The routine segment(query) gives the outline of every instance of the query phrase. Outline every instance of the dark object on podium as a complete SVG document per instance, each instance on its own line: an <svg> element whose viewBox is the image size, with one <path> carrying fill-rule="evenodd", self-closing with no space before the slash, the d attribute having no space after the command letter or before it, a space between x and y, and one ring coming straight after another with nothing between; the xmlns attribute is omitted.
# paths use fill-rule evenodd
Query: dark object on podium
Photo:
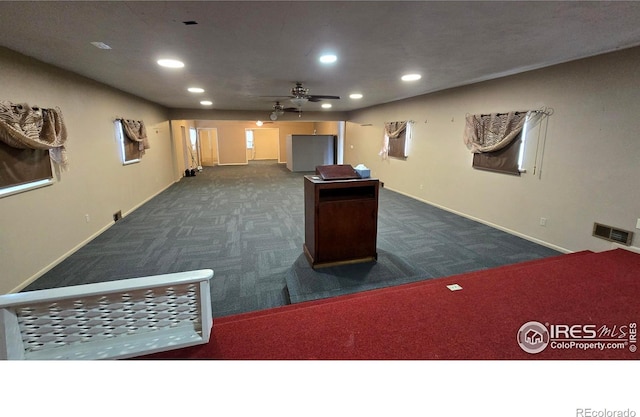
<svg viewBox="0 0 640 417"><path fill-rule="evenodd" d="M310 265L314 268L377 260L377 220L379 183L378 179L362 179L324 180L318 175L313 176L305 176L304 185L305 219L305 241L303 248Z"/></svg>
<svg viewBox="0 0 640 417"><path fill-rule="evenodd" d="M322 180L334 180L357 179L361 177L354 168L350 165L322 165L320 166L316 166L316 174L319 175Z"/></svg>

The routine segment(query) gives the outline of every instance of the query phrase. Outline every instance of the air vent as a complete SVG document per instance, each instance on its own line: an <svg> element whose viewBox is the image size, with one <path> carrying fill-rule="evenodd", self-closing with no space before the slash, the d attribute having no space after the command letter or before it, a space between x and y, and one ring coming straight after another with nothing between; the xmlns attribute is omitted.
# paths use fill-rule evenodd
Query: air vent
<svg viewBox="0 0 640 417"><path fill-rule="evenodd" d="M594 223L593 231L592 235L609 241L616 242L629 246L631 245L633 238L633 232L620 229L613 228L613 227L597 223Z"/></svg>

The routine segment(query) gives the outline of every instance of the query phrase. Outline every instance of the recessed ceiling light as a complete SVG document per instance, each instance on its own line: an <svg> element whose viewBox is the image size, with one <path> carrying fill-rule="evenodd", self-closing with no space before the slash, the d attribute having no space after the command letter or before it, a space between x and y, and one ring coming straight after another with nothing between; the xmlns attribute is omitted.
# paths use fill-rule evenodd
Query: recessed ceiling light
<svg viewBox="0 0 640 417"><path fill-rule="evenodd" d="M205 90L201 88L197 87L192 87L188 88L188 91L192 93L203 93Z"/></svg>
<svg viewBox="0 0 640 417"><path fill-rule="evenodd" d="M332 54L328 54L326 55L322 55L319 59L321 63L325 63L325 64L337 62L337 56Z"/></svg>
<svg viewBox="0 0 640 417"><path fill-rule="evenodd" d="M202 105L205 105L206 106L214 104L211 102L213 101L206 100L202 100L204 101L200 101L201 106Z"/></svg>
<svg viewBox="0 0 640 417"><path fill-rule="evenodd" d="M352 99L360 99L364 96L362 94L358 93L354 93L349 96Z"/></svg>
<svg viewBox="0 0 640 417"><path fill-rule="evenodd" d="M184 67L184 63L180 61L172 59L161 59L157 61L158 65L169 68L180 68Z"/></svg>
<svg viewBox="0 0 640 417"><path fill-rule="evenodd" d="M331 108L332 106L332 104L328 103L324 103L326 104L322 104L321 107L327 109L327 108Z"/></svg>
<svg viewBox="0 0 640 417"><path fill-rule="evenodd" d="M415 81L421 79L421 75L419 74L407 74L405 75L404 75L400 78L404 81Z"/></svg>

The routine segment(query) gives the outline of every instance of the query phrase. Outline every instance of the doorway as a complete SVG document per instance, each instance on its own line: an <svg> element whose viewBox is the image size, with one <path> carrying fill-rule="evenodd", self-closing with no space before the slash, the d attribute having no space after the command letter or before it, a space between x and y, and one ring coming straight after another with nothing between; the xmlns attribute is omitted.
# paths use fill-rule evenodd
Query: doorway
<svg viewBox="0 0 640 417"><path fill-rule="evenodd" d="M247 157L248 161L256 160L279 160L279 128L266 128L252 129L254 128L245 130L247 141Z"/></svg>
<svg viewBox="0 0 640 417"><path fill-rule="evenodd" d="M198 129L199 146L202 166L214 166L218 164L218 137L216 128L209 128L205 129Z"/></svg>

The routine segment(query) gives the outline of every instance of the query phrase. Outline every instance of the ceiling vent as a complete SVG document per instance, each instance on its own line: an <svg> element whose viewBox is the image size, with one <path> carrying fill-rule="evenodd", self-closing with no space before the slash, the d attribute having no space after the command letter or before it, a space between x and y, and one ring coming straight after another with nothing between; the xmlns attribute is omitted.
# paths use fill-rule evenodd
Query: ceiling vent
<svg viewBox="0 0 640 417"><path fill-rule="evenodd" d="M597 223L594 223L593 231L592 235L609 241L616 242L620 243L627 246L631 245L633 238L633 232L615 228L605 225Z"/></svg>

